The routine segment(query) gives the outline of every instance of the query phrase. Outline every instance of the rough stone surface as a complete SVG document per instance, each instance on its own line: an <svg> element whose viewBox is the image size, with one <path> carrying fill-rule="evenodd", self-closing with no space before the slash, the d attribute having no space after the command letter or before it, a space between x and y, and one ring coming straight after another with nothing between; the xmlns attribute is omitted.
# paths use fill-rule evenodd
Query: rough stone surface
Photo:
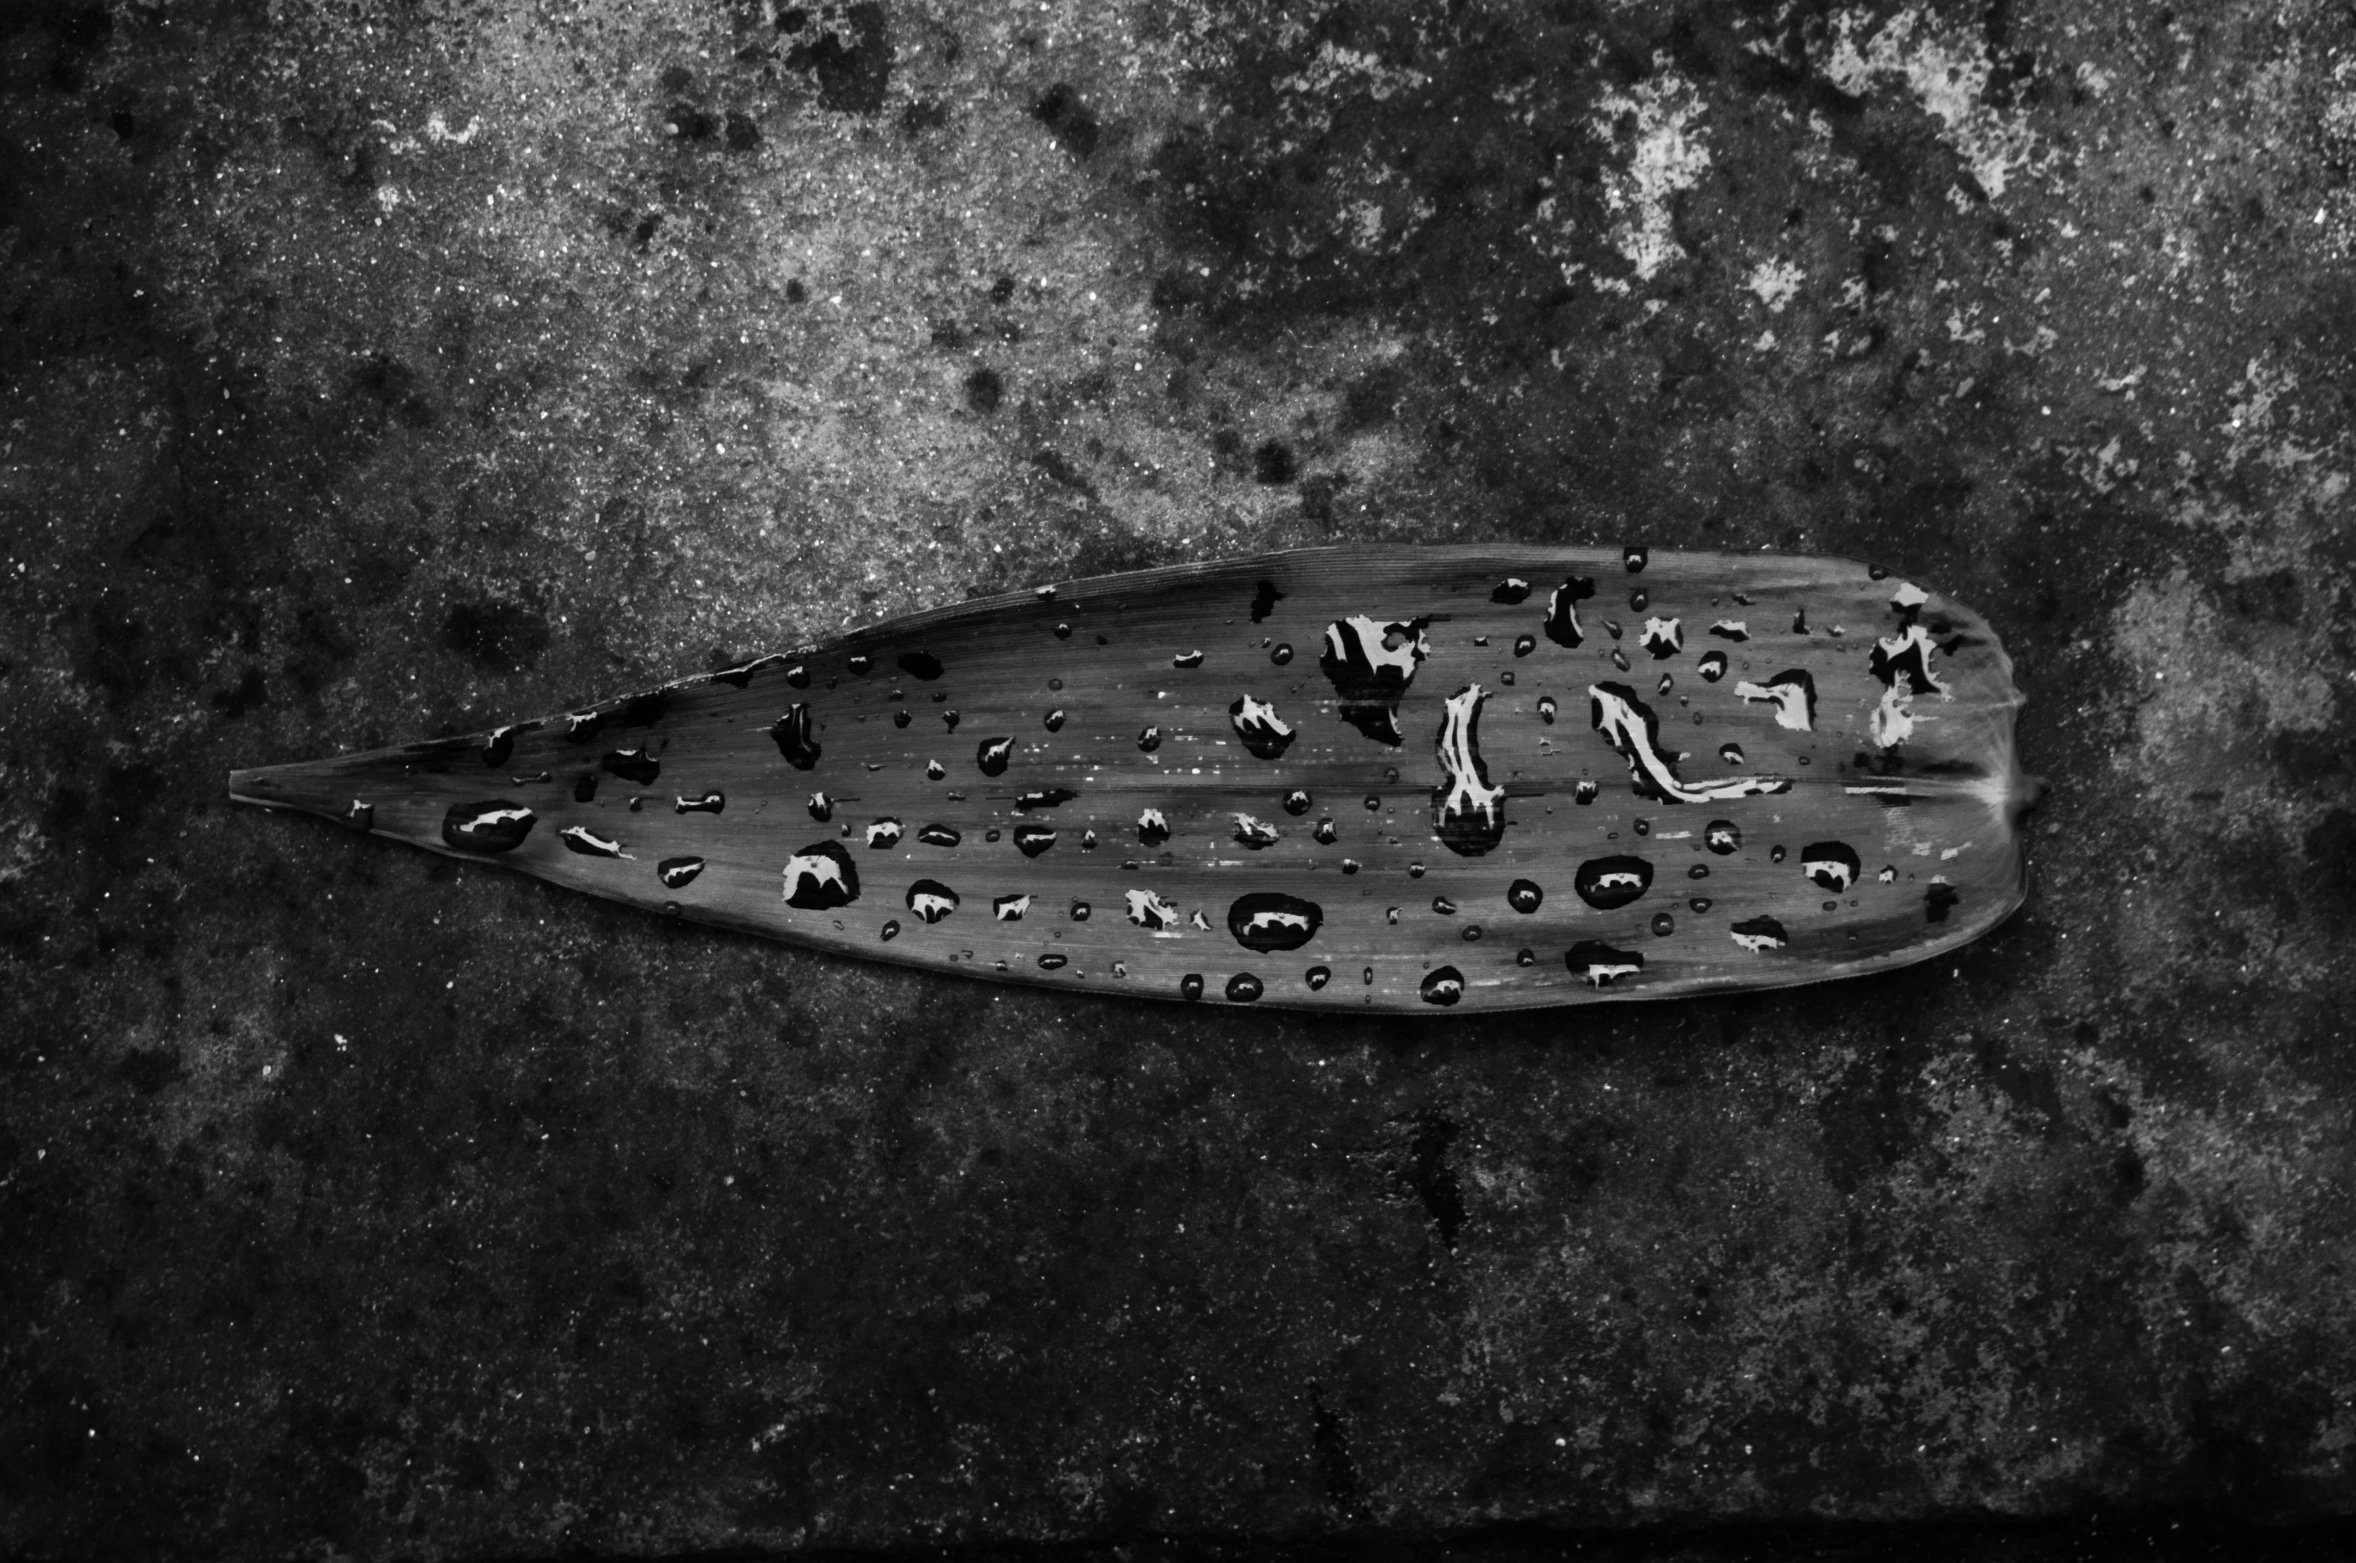
<svg viewBox="0 0 2356 1563"><path fill-rule="evenodd" d="M2332 5L1254 3L158 3L0 10L0 1553L458 1556L1400 1534L2170 1510L2317 1520L2356 1512L2356 1072L2342 1006L2356 972L2356 542L2356 19ZM1331 1024L1005 991L732 940L224 803L226 771L535 714L976 590L1309 541L1375 538L1773 547L1867 556L1958 595L2004 629L2029 696L2022 749L2053 789L2031 831L2036 894L2007 928L1938 969L1764 997L1482 1023Z"/></svg>

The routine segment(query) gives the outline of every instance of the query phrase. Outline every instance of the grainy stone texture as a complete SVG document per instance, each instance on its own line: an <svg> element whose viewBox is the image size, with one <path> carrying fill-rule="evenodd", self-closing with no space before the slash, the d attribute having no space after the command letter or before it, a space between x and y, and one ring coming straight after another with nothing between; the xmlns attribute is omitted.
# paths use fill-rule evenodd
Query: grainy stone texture
<svg viewBox="0 0 2356 1563"><path fill-rule="evenodd" d="M2356 1511L2355 1070L2340 1009L2356 965L2349 402L2356 357L2356 21L2344 5L1251 4L281 3L0 11L0 1553L458 1556L1405 1532L2202 1508L2256 1519ZM1309 541L1377 538L1775 547L1871 557L1988 612L2020 663L2024 756L2054 787L2031 832L2036 894L2008 928L1940 968L1771 996L1468 1023L1330 1024L992 989L740 941L223 803L225 771L531 715L981 589Z"/></svg>

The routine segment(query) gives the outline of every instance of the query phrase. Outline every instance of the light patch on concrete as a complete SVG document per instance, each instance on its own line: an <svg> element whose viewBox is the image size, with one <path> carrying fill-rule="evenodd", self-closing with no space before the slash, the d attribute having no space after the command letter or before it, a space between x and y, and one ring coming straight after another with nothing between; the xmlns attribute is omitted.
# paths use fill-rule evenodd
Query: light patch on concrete
<svg viewBox="0 0 2356 1563"><path fill-rule="evenodd" d="M1983 44L1971 31L1910 7L1877 27L1869 12L1848 11L1835 19L1829 48L1816 65L1838 88L1862 96L1879 80L1902 80L1925 111L1940 122L1944 139L1959 155L1991 202L2002 198L2015 173L2029 169L2035 156L2035 139L2025 122L2001 114L1982 101L1992 68Z"/></svg>
<svg viewBox="0 0 2356 1563"><path fill-rule="evenodd" d="M1746 282L1747 289L1758 297L1770 314L1780 314L1799 290L1804 277L1802 270L1791 262L1770 259L1762 262L1753 270Z"/></svg>
<svg viewBox="0 0 2356 1563"><path fill-rule="evenodd" d="M1626 168L1604 170L1602 185L1604 203L1617 219L1610 233L1611 243L1630 261L1637 282L1648 282L1687 254L1673 237L1671 203L1677 195L1696 186L1712 160L1701 123L1703 104L1692 83L1668 67L1666 56L1655 55L1656 74L1626 91L1600 97L1590 118L1590 127L1600 139L1620 146L1619 125L1624 116L1634 116Z"/></svg>

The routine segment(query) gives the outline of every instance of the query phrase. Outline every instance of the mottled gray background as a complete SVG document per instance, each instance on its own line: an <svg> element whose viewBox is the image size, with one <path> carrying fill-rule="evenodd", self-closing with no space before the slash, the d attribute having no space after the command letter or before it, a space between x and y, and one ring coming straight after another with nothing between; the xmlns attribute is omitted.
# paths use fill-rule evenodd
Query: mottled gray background
<svg viewBox="0 0 2356 1563"><path fill-rule="evenodd" d="M783 12L766 0L134 3L0 10L0 1553L415 1557L1435 1534L2187 1511L2254 1521L2356 1512L2356 1309L2348 995L2356 933L2350 470L2356 470L2356 11L2322 2L1909 4L888 0ZM1383 538L1813 549L1871 558L1985 610L2019 661L2026 763L2047 778L2027 909L1955 961L1811 991L1483 1022L1322 1021L1001 990L720 936L223 801L225 771L531 715L982 590L1285 545Z"/></svg>

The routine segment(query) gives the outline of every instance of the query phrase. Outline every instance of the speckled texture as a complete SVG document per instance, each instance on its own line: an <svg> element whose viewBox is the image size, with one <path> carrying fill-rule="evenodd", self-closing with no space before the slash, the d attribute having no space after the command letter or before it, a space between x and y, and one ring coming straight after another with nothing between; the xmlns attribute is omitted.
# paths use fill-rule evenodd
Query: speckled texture
<svg viewBox="0 0 2356 1563"><path fill-rule="evenodd" d="M745 4L13 7L0 22L0 1553L464 1556L1366 1533L2160 1511L2320 1519L2356 1511L2350 988L2356 943L2349 408L2356 342L2356 21L2323 4L2178 6L846 5ZM2018 663L2024 762L2054 786L2030 832L2031 902L2005 929L1931 972L1642 1011L1372 1025L1011 993L724 937L225 804L229 768L482 727L966 594L1102 570L1330 540L1618 542L1818 550L1874 559L1985 611Z"/></svg>

